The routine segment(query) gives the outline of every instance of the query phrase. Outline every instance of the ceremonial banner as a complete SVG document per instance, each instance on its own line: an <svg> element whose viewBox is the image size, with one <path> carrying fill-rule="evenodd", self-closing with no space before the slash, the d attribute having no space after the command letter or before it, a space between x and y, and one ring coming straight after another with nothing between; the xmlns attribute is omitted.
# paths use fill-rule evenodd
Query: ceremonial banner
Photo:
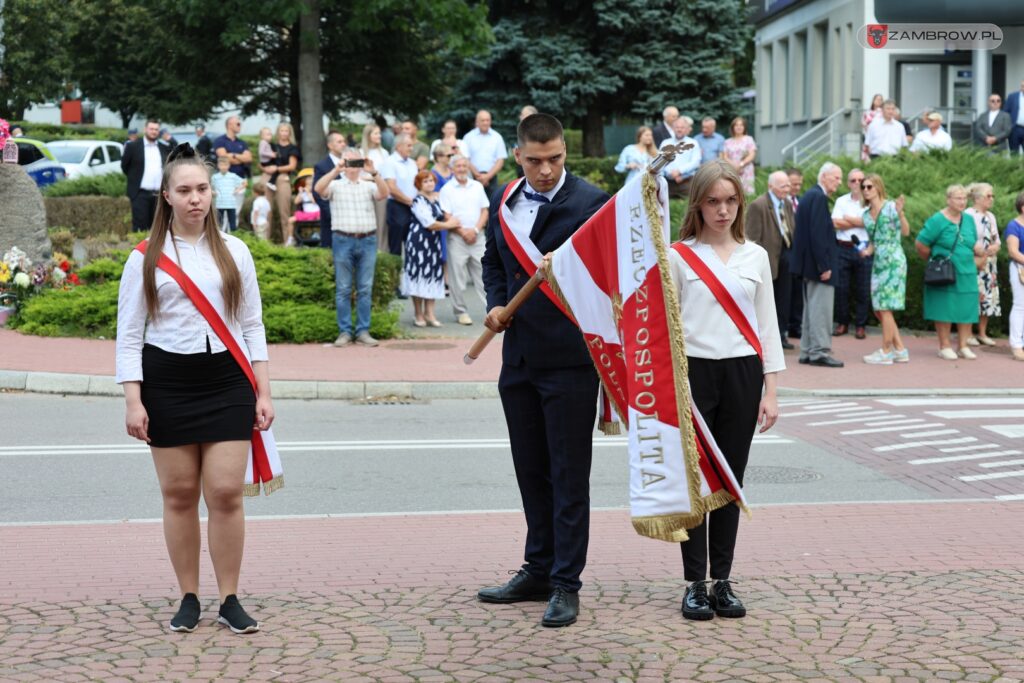
<svg viewBox="0 0 1024 683"><path fill-rule="evenodd" d="M735 502L745 508L742 491L691 399L678 296L670 275L668 256L669 214L665 181L646 173L626 185L560 248L554 252L548 275L550 285L580 326L607 396L629 432L631 514L634 527L641 535L672 542L687 540L686 530L700 524L707 512Z"/></svg>

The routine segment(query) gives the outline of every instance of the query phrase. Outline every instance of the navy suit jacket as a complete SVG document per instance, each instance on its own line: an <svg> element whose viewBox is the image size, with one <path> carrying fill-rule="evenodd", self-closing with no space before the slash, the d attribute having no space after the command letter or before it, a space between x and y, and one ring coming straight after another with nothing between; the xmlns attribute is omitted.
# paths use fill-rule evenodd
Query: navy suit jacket
<svg viewBox="0 0 1024 683"><path fill-rule="evenodd" d="M330 205L328 201L314 191L313 193L315 201L319 207L320 211L320 246L327 248L332 247L332 239ZM314 165L313 186L324 176L334 168L335 165L329 154Z"/></svg>
<svg viewBox="0 0 1024 683"><path fill-rule="evenodd" d="M793 271L808 280L819 282L821 274L831 270L834 276L824 284L833 285L837 269L838 247L836 240L835 230L828 207L828 200L820 185L816 184L800 198L799 209L796 213L796 226L791 259L791 267Z"/></svg>
<svg viewBox="0 0 1024 683"><path fill-rule="evenodd" d="M1024 95L1019 90L1006 96L1004 100L1003 111L1005 111L1009 114L1012 126L1016 125L1016 124Z"/></svg>
<svg viewBox="0 0 1024 683"><path fill-rule="evenodd" d="M125 144L121 160L121 168L127 179L127 196L132 201L139 193L145 166L145 159L144 138L141 137ZM171 149L167 144L158 142L157 146L161 159L161 166L165 165Z"/></svg>
<svg viewBox="0 0 1024 683"><path fill-rule="evenodd" d="M519 309L504 334L503 347L503 363L515 366L525 363L534 368L573 367L592 363L582 335L576 325L559 310L542 291L536 291ZM563 244L573 233L611 198L607 193L566 172L565 182L551 202L540 207L530 237L542 254L553 251ZM506 241L497 215L505 187L493 194L486 234L486 247L482 262L488 309L506 305L529 279ZM520 188L508 200L512 207L520 193Z"/></svg>

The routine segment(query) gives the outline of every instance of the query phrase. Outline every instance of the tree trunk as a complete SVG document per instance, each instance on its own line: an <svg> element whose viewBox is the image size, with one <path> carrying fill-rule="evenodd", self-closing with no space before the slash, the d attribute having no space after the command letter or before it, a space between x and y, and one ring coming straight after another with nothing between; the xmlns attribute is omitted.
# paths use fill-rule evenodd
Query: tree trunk
<svg viewBox="0 0 1024 683"><path fill-rule="evenodd" d="M299 26L297 22L287 30L288 70L289 74L288 83L288 119L294 128L297 140L296 144L301 144L304 134L302 128L302 113L298 90L299 76L298 56L299 52Z"/></svg>
<svg viewBox="0 0 1024 683"><path fill-rule="evenodd" d="M593 105L588 109L584 119L582 135L583 157L601 157L605 156L604 132L604 124L602 112Z"/></svg>
<svg viewBox="0 0 1024 683"><path fill-rule="evenodd" d="M124 129L128 129L135 112L129 111L122 111L119 112L122 122L122 126Z"/></svg>
<svg viewBox="0 0 1024 683"><path fill-rule="evenodd" d="M323 154L325 149L325 132L323 128L323 102L320 65L319 27L321 14L319 0L303 0L303 11L299 20L298 51L298 95L300 104L303 135L301 139L301 151L307 164L311 164Z"/></svg>

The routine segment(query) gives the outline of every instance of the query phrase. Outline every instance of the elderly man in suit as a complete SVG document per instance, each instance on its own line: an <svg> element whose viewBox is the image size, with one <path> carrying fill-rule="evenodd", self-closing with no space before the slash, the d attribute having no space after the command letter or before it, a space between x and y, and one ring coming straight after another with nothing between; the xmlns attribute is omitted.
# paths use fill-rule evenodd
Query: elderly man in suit
<svg viewBox="0 0 1024 683"><path fill-rule="evenodd" d="M504 308L536 269L533 258L557 249L610 198L605 192L564 171L566 151L562 126L555 117L537 113L522 120L517 130L518 145L513 154L526 175L492 196L483 262L483 276L489 310L484 324L495 333L505 331L502 350L503 360L498 386L509 432L513 461L526 518L525 562L512 579L502 586L480 589L478 599L492 604L534 600L549 601L541 624L551 628L575 623L579 609L580 576L585 564L589 537L589 478L592 456L592 435L595 424L598 378L581 333L544 289L527 299L508 326L498 320Z"/></svg>
<svg viewBox="0 0 1024 683"><path fill-rule="evenodd" d="M1011 153L1019 153L1024 144L1024 80L1022 80L1020 86L1020 90L1006 95L1002 110L1007 113L1009 116L1012 127L1009 137L1009 149Z"/></svg>
<svg viewBox="0 0 1024 683"><path fill-rule="evenodd" d="M837 272L838 255L835 229L828 207L828 197L834 193L842 181L842 170L834 163L826 162L819 171L818 182L801 197L799 210L796 215L796 234L794 239L792 268L804 278L803 286L804 304L799 363L838 368L845 364L831 356L831 346L834 299L833 274Z"/></svg>
<svg viewBox="0 0 1024 683"><path fill-rule="evenodd" d="M1010 115L1001 109L1002 100L999 94L993 92L988 99L988 110L980 115L974 123L974 144L987 148L991 154L1008 150L1008 141L1013 126Z"/></svg>
<svg viewBox="0 0 1024 683"><path fill-rule="evenodd" d="M151 228L155 213L157 200L161 187L164 165L171 150L169 146L159 143L160 123L155 120L148 120L145 125L143 137L126 143L121 160L121 168L127 179L127 195L130 201L133 232L144 232Z"/></svg>
<svg viewBox="0 0 1024 683"><path fill-rule="evenodd" d="M667 139L673 137L673 123L681 116L677 107L669 105L663 111L663 120L652 129L655 145L659 147Z"/></svg>
<svg viewBox="0 0 1024 683"><path fill-rule="evenodd" d="M328 133L326 140L327 155L314 165L313 188L313 196L320 210L320 241L319 246L326 248L332 248L332 229L330 207L330 202L315 191L315 187L319 180L341 164L347 144L344 135L339 132L333 130Z"/></svg>
<svg viewBox="0 0 1024 683"><path fill-rule="evenodd" d="M794 349L793 344L788 341L786 333L790 312L792 278L789 264L795 227L795 218L789 198L790 180L785 171L775 171L768 177L768 191L751 202L745 220L745 233L747 237L761 246L767 251L769 257L776 311L784 349Z"/></svg>

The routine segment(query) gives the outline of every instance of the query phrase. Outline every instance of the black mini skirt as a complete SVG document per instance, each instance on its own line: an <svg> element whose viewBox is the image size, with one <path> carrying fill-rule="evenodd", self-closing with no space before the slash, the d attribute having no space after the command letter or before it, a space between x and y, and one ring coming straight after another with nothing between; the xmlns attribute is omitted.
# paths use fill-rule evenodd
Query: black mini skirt
<svg viewBox="0 0 1024 683"><path fill-rule="evenodd" d="M149 417L150 446L164 448L200 443L228 441L248 441L252 438L256 398L250 382L229 352L189 354L172 353L146 343L142 353L143 381L141 385L141 399Z"/></svg>

